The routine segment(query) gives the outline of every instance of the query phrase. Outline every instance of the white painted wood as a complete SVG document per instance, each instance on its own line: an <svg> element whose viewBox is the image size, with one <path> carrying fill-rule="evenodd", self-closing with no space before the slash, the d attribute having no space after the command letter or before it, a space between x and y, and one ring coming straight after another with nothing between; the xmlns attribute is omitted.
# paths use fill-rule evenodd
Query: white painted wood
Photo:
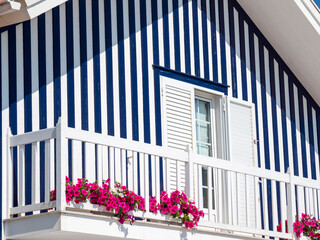
<svg viewBox="0 0 320 240"><path fill-rule="evenodd" d="M290 183L288 184L287 191L288 205L287 210L288 230L289 232L293 232L293 223L296 219L296 206L295 191L295 187L293 183L293 178L292 178L294 175L293 169L291 170L289 170L288 173L290 177Z"/></svg>
<svg viewBox="0 0 320 240"><path fill-rule="evenodd" d="M146 182L145 175L145 161L146 163L145 158L145 154L143 154L139 153L139 159L140 181L140 195L145 197L145 180Z"/></svg>
<svg viewBox="0 0 320 240"><path fill-rule="evenodd" d="M97 161L96 170L97 174L96 178L98 182L99 186L100 185L102 184L103 176L103 160L102 147L101 145L97 145L97 153L96 157Z"/></svg>
<svg viewBox="0 0 320 240"><path fill-rule="evenodd" d="M164 171L160 172L160 160L158 156L156 156L155 159L155 195L158 203L159 201L160 203L160 195L161 191L160 186L160 178L161 174L163 177L163 172ZM192 199L194 198L189 197Z"/></svg>
<svg viewBox="0 0 320 240"><path fill-rule="evenodd" d="M43 141L55 138L56 134L56 129L54 128L46 128L48 129L44 129L26 133L21 134L18 136L12 136L10 139L10 147L15 147L20 145L24 145L33 143L37 141Z"/></svg>
<svg viewBox="0 0 320 240"><path fill-rule="evenodd" d="M122 182L121 175L121 149L120 149L116 147L115 146L114 151L114 180L120 183L122 183L121 180Z"/></svg>
<svg viewBox="0 0 320 240"><path fill-rule="evenodd" d="M241 62L240 43L240 39L239 20L239 15L238 11L234 8L233 7L234 21L234 27L235 43L236 61L236 69L237 87L237 95L239 99L243 99L242 92L243 89L242 84L241 66Z"/></svg>
<svg viewBox="0 0 320 240"><path fill-rule="evenodd" d="M218 211L217 216L218 214L217 221L219 223L223 223L223 210L221 206L223 206L223 191L224 191L222 183L222 177L223 173L222 173L221 169L217 169L217 180L218 184L217 188L218 202L217 206L219 206L217 209ZM201 184L200 186L202 186Z"/></svg>
<svg viewBox="0 0 320 240"><path fill-rule="evenodd" d="M213 79L213 60L212 43L212 36L211 21L214 21L211 19L211 15L210 4L214 4L214 1L206 0L206 18L208 41L208 56L209 74L209 78L212 82L213 80L217 81L217 79Z"/></svg>
<svg viewBox="0 0 320 240"><path fill-rule="evenodd" d="M134 192L138 192L138 186L139 188L138 183L138 154L137 152L133 152L133 177L134 175L133 180L133 190Z"/></svg>
<svg viewBox="0 0 320 240"><path fill-rule="evenodd" d="M145 154L144 155L144 186L143 185L144 189L145 206L145 207L148 212L149 210L149 195L150 197L149 190L149 155Z"/></svg>
<svg viewBox="0 0 320 240"><path fill-rule="evenodd" d="M208 167L207 170L208 171L207 174L208 190L208 220L209 222L213 222L213 211L214 211L212 203L213 202L212 185L212 180L213 176L212 172L212 168Z"/></svg>
<svg viewBox="0 0 320 240"><path fill-rule="evenodd" d="M32 185L32 204L35 204L40 202L40 190L39 192L40 186L40 147L39 142L34 142L36 143L32 143Z"/></svg>
<svg viewBox="0 0 320 240"><path fill-rule="evenodd" d="M228 96L232 96L232 79L231 72L232 74L231 67L231 61L230 38L229 19L228 1L224 1L223 3L224 19L225 37L225 44L226 62L226 67L227 79L227 83L230 87L228 89Z"/></svg>
<svg viewBox="0 0 320 240"><path fill-rule="evenodd" d="M248 102L252 102L252 94L251 77L251 69L250 60L251 62L250 55L250 47L254 47L249 45L249 29L248 25L246 21L244 21L244 30L245 46L245 50L246 66L246 70L247 86L247 90Z"/></svg>
<svg viewBox="0 0 320 240"><path fill-rule="evenodd" d="M17 73L16 80L16 84L17 90L16 88L17 106L17 134L25 133L24 132L25 130L24 126L25 122L24 111L24 71L23 62L24 64L23 55L23 26L24 25L20 24L16 26L16 75Z"/></svg>
<svg viewBox="0 0 320 240"><path fill-rule="evenodd" d="M77 179L83 177L82 174L83 165L82 158L83 158L82 153L82 142L80 141L72 140L72 178L72 182L77 182Z"/></svg>
<svg viewBox="0 0 320 240"><path fill-rule="evenodd" d="M305 97L305 96L302 97L303 105L303 112L304 124L305 130L304 128L305 134L304 133L305 137L306 151L307 168L308 178L312 179L311 168L311 164L310 149L311 145L310 147L309 130L309 121L307 101Z"/></svg>
<svg viewBox="0 0 320 240"><path fill-rule="evenodd" d="M195 76L195 64L194 47L194 33L193 28L194 30L193 21L193 11L192 2L194 1L188 1L188 9L189 25L189 29L190 47L190 57L191 75Z"/></svg>
<svg viewBox="0 0 320 240"><path fill-rule="evenodd" d="M67 173L67 140L65 136L65 123L64 123L62 118L60 117L56 128L57 132L56 151L56 170L57 168L56 177L56 192L57 196L56 205L56 209L59 211L64 211L66 207L66 199L65 197L66 185L65 185Z"/></svg>
<svg viewBox="0 0 320 240"><path fill-rule="evenodd" d="M38 54L38 21L36 17L35 19L31 20L30 24L31 32L31 67L32 65L31 72L31 77L32 103L32 130L35 131L39 129L39 83Z"/></svg>
<svg viewBox="0 0 320 240"><path fill-rule="evenodd" d="M121 183L122 185L126 185L127 174L126 170L127 172L127 160L126 151L125 149L121 149L120 151L121 157L120 162L121 160Z"/></svg>
<svg viewBox="0 0 320 240"><path fill-rule="evenodd" d="M204 78L204 69L205 67L204 62L204 58L203 41L203 36L202 29L203 31L202 20L202 13L203 13L201 9L201 0L197 0L197 4L198 20L197 18L198 26L198 36L194 35L199 39L197 39L199 43L199 51L200 73L200 77L203 78ZM205 54L207 54L206 52Z"/></svg>
<svg viewBox="0 0 320 240"><path fill-rule="evenodd" d="M52 188L51 187L51 178L54 178L54 176L50 174L52 173L51 166L52 168L51 162L55 161L53 160L55 159L50 157L54 154L52 151L51 144L50 140L46 140L48 141L45 141L45 180L44 184L45 196L45 202L49 202L50 200L50 191L54 189Z"/></svg>
<svg viewBox="0 0 320 240"><path fill-rule="evenodd" d="M25 147L23 146L19 146L18 149L18 170L17 168L18 174L18 206L22 206L25 205Z"/></svg>
<svg viewBox="0 0 320 240"><path fill-rule="evenodd" d="M68 123L68 104L67 91L64 89L67 89L67 53L66 28L66 4L61 4L60 7L59 12L60 18L59 23L60 21L60 68L61 74L60 79L61 83L61 115L65 120L66 123Z"/></svg>
<svg viewBox="0 0 320 240"><path fill-rule="evenodd" d="M106 179L110 178L109 166L110 162L109 155L109 151L108 147L104 146L101 146L102 150L102 157L101 155L102 161L102 180L108 180Z"/></svg>
<svg viewBox="0 0 320 240"><path fill-rule="evenodd" d="M151 169L151 187L152 193L151 191L151 196L156 196L156 170L157 172L156 167L155 156L151 155L151 167L150 165Z"/></svg>
<svg viewBox="0 0 320 240"><path fill-rule="evenodd" d="M134 153L130 151L127 151L127 178L128 183L127 187L131 190L133 190L134 182L134 178L135 174L134 169L134 162L133 157L134 159Z"/></svg>
<svg viewBox="0 0 320 240"><path fill-rule="evenodd" d="M10 211L10 215L12 215L24 213L38 211L46 209L55 208L56 206L56 201L52 201L50 202L45 202L36 204L28 205L17 207L11 208Z"/></svg>
<svg viewBox="0 0 320 240"><path fill-rule="evenodd" d="M110 186L113 187L116 179L115 178L115 149L113 147L109 147L109 174L110 182Z"/></svg>
<svg viewBox="0 0 320 240"><path fill-rule="evenodd" d="M10 208L14 207L13 206L13 152L12 148L7 147L5 151L7 151L7 175L7 184L8 182L7 190L6 195L7 193L7 202L6 200L7 206L5 206L7 210L7 214L6 218L10 218L9 211L10 213ZM7 142L7 146L9 146L8 142L12 134L10 128L8 128L7 132L7 136L6 138Z"/></svg>
<svg viewBox="0 0 320 240"><path fill-rule="evenodd" d="M263 212L264 226L264 230L270 229L269 228L269 223L268 218L269 220L268 207L269 205L267 195L268 195L267 190L267 181L264 177L264 179L262 179L262 190Z"/></svg>
<svg viewBox="0 0 320 240"><path fill-rule="evenodd" d="M284 226L285 226L285 220L287 220L288 219L287 214L287 206L286 201L287 203L286 192L286 187L284 183L282 182L280 182L280 200L281 216L281 226ZM285 232L285 228L283 227L282 230L282 232Z"/></svg>
<svg viewBox="0 0 320 240"><path fill-rule="evenodd" d="M312 119L313 127L314 143L315 157L316 179L319 180L320 180L319 160L319 155L318 142L317 125L316 116L316 112L314 108L312 108Z"/></svg>
<svg viewBox="0 0 320 240"><path fill-rule="evenodd" d="M180 65L181 72L186 72L186 70L185 63L186 65L185 58L185 41L184 34L185 36L184 27L184 21L183 4L183 0L178 0L178 7L179 23L179 27L180 51L180 57L181 67Z"/></svg>
<svg viewBox="0 0 320 240"><path fill-rule="evenodd" d="M216 33L217 53L217 57L218 75L218 82L221 83L222 83L222 79L221 56L220 39L220 28L219 17L219 13L218 0L214 0L214 3L211 1L212 4L215 4L215 15L216 29Z"/></svg>
<svg viewBox="0 0 320 240"><path fill-rule="evenodd" d="M294 98L293 96L294 104L295 119L296 133L296 140L297 154L298 162L299 176L303 176L302 156L301 143L301 134L300 123L299 104L298 93L298 89L296 85L294 83L293 86L293 92Z"/></svg>
<svg viewBox="0 0 320 240"><path fill-rule="evenodd" d="M158 32L159 50L159 62L160 66L164 66L164 43L163 36L164 38L163 29L163 17L162 4L162 0L158 0L160 1L157 1L157 6L158 24Z"/></svg>
<svg viewBox="0 0 320 240"><path fill-rule="evenodd" d="M96 180L96 175L95 171L96 165L95 146L94 144L90 143L86 143L84 144L85 156L85 178L92 182Z"/></svg>
<svg viewBox="0 0 320 240"><path fill-rule="evenodd" d="M136 51L137 69L137 86L138 106L138 112L139 132L139 140L140 142L144 142L144 130L143 126L144 126L143 118L144 114L143 109L143 97L142 68L142 47L137 47ZM136 38L136 42L137 46L142 46L141 39L141 32L140 11L140 2L138 1L134 1L135 5L135 22Z"/></svg>

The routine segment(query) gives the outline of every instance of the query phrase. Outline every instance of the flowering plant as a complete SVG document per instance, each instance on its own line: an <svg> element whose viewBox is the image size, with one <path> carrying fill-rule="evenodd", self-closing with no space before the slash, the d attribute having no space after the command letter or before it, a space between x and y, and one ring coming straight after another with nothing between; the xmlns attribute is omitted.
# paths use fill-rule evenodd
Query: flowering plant
<svg viewBox="0 0 320 240"><path fill-rule="evenodd" d="M150 197L149 201L150 203L150 211L154 213L160 212L162 214L166 214L170 215L174 218L181 219L186 228L193 228L199 224L200 217L204 217L203 211L199 211L195 205L194 201L189 200L184 192L180 192L177 190L170 194L170 198L166 191L162 191L160 197L160 203L157 203L156 197Z"/></svg>
<svg viewBox="0 0 320 240"><path fill-rule="evenodd" d="M115 216L119 218L119 222L122 224L126 221L132 224L135 220L134 216L130 215L129 212L136 210L145 211L145 202L144 198L138 195L133 192L128 190L128 188L118 183L115 183L115 187L113 190L109 185L110 179L103 182L102 186L98 186L97 182L89 183L88 180L80 178L77 179L77 184L73 184L70 180L70 178L66 177L66 201L69 202L73 201L77 204L84 202L88 200L93 204L97 204L100 206L105 206L107 211L115 213ZM51 201L56 200L56 191L55 189L50 192Z"/></svg>
<svg viewBox="0 0 320 240"><path fill-rule="evenodd" d="M68 203L72 201L77 204L88 201L93 204L97 204L100 206L104 206L108 212L114 212L114 216L118 217L121 224L128 221L131 225L135 220L134 216L130 215L129 212L138 210L145 212L145 199L131 191L126 187L117 182L115 184L114 189L111 189L110 185L110 179L103 182L102 186L99 186L97 182L91 183L86 179L78 177L76 185L71 182L69 177L66 177L66 202ZM200 217L204 217L204 212L198 210L193 201L189 200L185 193L176 190L170 194L170 198L167 192L162 191L160 197L160 203L158 203L155 197L149 197L150 206L149 210L154 213L160 212L162 214L170 215L174 218L181 219L186 228L193 228L199 224ZM52 201L56 200L56 188L50 192L50 200Z"/></svg>
<svg viewBox="0 0 320 240"><path fill-rule="evenodd" d="M293 223L293 230L295 234L298 238L300 238L302 233L305 237L309 237L312 240L320 239L320 220L313 217L313 219L310 215L302 213L300 222L298 219Z"/></svg>
<svg viewBox="0 0 320 240"><path fill-rule="evenodd" d="M277 224L277 232L282 232L282 228L281 221L278 226ZM285 222L285 232L288 233L288 224L286 219Z"/></svg>

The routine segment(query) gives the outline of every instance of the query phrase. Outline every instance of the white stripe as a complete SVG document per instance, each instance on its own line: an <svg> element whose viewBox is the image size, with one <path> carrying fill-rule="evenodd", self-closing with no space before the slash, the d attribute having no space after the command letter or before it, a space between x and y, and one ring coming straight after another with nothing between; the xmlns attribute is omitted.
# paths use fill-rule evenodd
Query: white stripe
<svg viewBox="0 0 320 240"><path fill-rule="evenodd" d="M94 131L95 129L95 125L94 96L94 81L93 60L93 45L92 40L93 42L92 29L92 2L90 1L86 1L86 29L87 51L87 79L88 101L88 125L89 131Z"/></svg>
<svg viewBox="0 0 320 240"><path fill-rule="evenodd" d="M288 76L284 71L284 76L285 94L286 112L286 116L287 134L288 150L289 166L291 172L292 174L294 170L293 168L294 164L293 163L293 154L292 141L291 122L290 106L289 89ZM284 170L287 171L287 169Z"/></svg>
<svg viewBox="0 0 320 240"><path fill-rule="evenodd" d="M81 80L80 65L80 37L79 14L79 0L73 0L73 34L74 68L74 105L75 127L77 129L82 129L81 106L81 83L80 78ZM78 141L72 141L72 155L73 163L72 161L73 170L72 174L73 178L72 180L75 182L77 178L82 178L82 143Z"/></svg>
<svg viewBox="0 0 320 240"><path fill-rule="evenodd" d="M213 61L212 44L212 36L211 21L211 17L210 13L211 13L210 7L210 3L213 4L215 4L208 0L206 0L206 5L207 19L207 27L208 45L208 56L209 62L208 60L209 66L209 78L212 82L213 80Z"/></svg>
<svg viewBox="0 0 320 240"><path fill-rule="evenodd" d="M170 67L171 69L175 69L176 68L175 63L175 54L176 54L174 46L174 30L173 13L173 0L168 0L168 16L169 34L169 42L170 60Z"/></svg>
<svg viewBox="0 0 320 240"><path fill-rule="evenodd" d="M1 72L0 72L2 80L0 84L2 85L1 97L2 99L2 107L1 105L2 111L2 139L6 139L8 127L9 127L9 86L8 63L8 32L6 31L1 34ZM7 161L2 161L2 192L5 194L2 194L2 215L3 219L7 218L7 212L8 208L7 199L8 198L7 191L8 182L7 177L8 172L7 171ZM2 141L2 149L7 149L7 141ZM7 159L7 151L2 151L2 159ZM2 231L2 239L4 239L4 231Z"/></svg>
<svg viewBox="0 0 320 240"><path fill-rule="evenodd" d="M242 85L241 66L240 40L239 23L239 16L238 11L234 8L233 7L234 15L234 24L235 38L235 42L236 60L236 69L237 85L238 99L243 99L242 94L242 89L243 89Z"/></svg>
<svg viewBox="0 0 320 240"><path fill-rule="evenodd" d="M119 87L118 56L118 47L117 26L117 1L115 0L111 0L110 4L111 8L111 15L112 37L112 52L113 74L113 81L114 111L114 133L116 137L120 137L120 116L119 95Z"/></svg>
<svg viewBox="0 0 320 240"><path fill-rule="evenodd" d="M274 144L273 129L272 112L271 93L270 74L269 57L269 53L266 47L264 47L264 55L265 75L266 97L267 119L268 127L267 125L268 131L269 148L270 168L271 170L275 170L275 161Z"/></svg>
<svg viewBox="0 0 320 240"><path fill-rule="evenodd" d="M259 140L260 158L261 168L265 168L265 162L264 137L263 130L262 109L261 90L260 68L259 61L260 57L264 57L263 56L259 56L259 42L258 38L255 34L254 37L254 41L255 55L256 75L256 85L257 105L258 124L259 128Z"/></svg>
<svg viewBox="0 0 320 240"><path fill-rule="evenodd" d="M45 13L45 22L46 26L45 28L46 50L45 48L46 54L46 91L47 95L46 97L47 115L47 127L53 127L54 125L54 94L53 73L53 35L52 14L52 10L51 10Z"/></svg>
<svg viewBox="0 0 320 240"><path fill-rule="evenodd" d="M61 115L64 119L64 122L68 123L68 110L67 91L67 59L66 32L66 4L62 4L61 6L60 4L60 12L59 10L60 16L60 57L61 77Z"/></svg>
<svg viewBox="0 0 320 240"><path fill-rule="evenodd" d="M203 41L203 36L202 29L203 31L202 24L202 17L201 4L201 0L198 0L197 2L198 20L197 18L198 26L198 36L194 36L197 37L198 37L199 47L199 51L200 69L200 77L203 78L204 78L204 58Z"/></svg>
<svg viewBox="0 0 320 240"><path fill-rule="evenodd" d="M138 106L138 110L139 130L139 140L140 142L144 142L144 138L143 111L143 96L142 75L142 61L141 34L140 13L140 2L138 1L134 1L135 3L135 14L136 34L136 43L137 49L136 47L136 52L137 62L136 60L137 66L137 86Z"/></svg>
<svg viewBox="0 0 320 240"><path fill-rule="evenodd" d="M224 1L224 16L225 34L225 43L226 59L226 63L227 79L227 83L230 87L228 89L228 95L231 96L232 96L232 84L231 65L231 60L230 41L229 22L228 3L228 1Z"/></svg>
<svg viewBox="0 0 320 240"><path fill-rule="evenodd" d="M308 178L311 179L312 179L311 169L311 165L310 148L309 131L309 127L307 107L307 101L305 97L304 96L302 97L303 101L303 110L304 116L305 136L306 150L307 168Z"/></svg>
<svg viewBox="0 0 320 240"><path fill-rule="evenodd" d="M301 140L301 136L300 131L301 133L300 126L299 108L298 95L298 90L295 84L293 84L294 101L295 117L296 132L297 154L298 160L299 176L302 177L303 175L302 159Z"/></svg>
<svg viewBox="0 0 320 240"><path fill-rule="evenodd" d="M24 73L23 60L23 29L22 24L16 26L16 62L17 84L17 134L19 134L24 133L25 129L24 128L25 121L24 117L25 113L24 108L24 78L23 71Z"/></svg>
<svg viewBox="0 0 320 240"><path fill-rule="evenodd" d="M195 75L195 62L194 47L194 43L193 20L193 16L192 1L194 0L190 0L188 3L189 17L189 27L190 45L190 57L191 71L191 75Z"/></svg>
<svg viewBox="0 0 320 240"><path fill-rule="evenodd" d="M282 113L281 106L280 88L279 71L279 65L277 61L275 59L274 61L274 65L275 81L276 101L276 112L277 116L278 140L279 152L280 172L285 172L284 165L284 148L285 146L283 144L282 125L282 120L281 111Z"/></svg>
<svg viewBox="0 0 320 240"><path fill-rule="evenodd" d="M107 77L106 72L107 74L106 64L106 60L105 29L105 20L104 22L105 17L104 8L105 10L104 1L105 0L99 0L99 33L100 55L100 78L101 100L101 126L102 134L107 134L108 130L107 131L108 126L107 121ZM101 152L104 154L105 150Z"/></svg>
<svg viewBox="0 0 320 240"><path fill-rule="evenodd" d="M317 132L318 128L317 123L316 112L314 108L312 108L312 116L313 126L314 140L315 158L316 176L316 180L320 180L319 163L319 157L318 140L318 136ZM320 209L320 206L319 207ZM320 212L319 213L320 215Z"/></svg>
<svg viewBox="0 0 320 240"><path fill-rule="evenodd" d="M222 83L222 73L221 58L221 54L220 37L220 30L219 15L219 11L218 0L215 0L215 8L216 32L216 39L217 55L217 59L218 77L218 82L221 83Z"/></svg>
<svg viewBox="0 0 320 240"><path fill-rule="evenodd" d="M82 118L81 117L81 83L80 78L81 80L80 67L80 35L79 16L79 1L77 0L73 0L73 32L74 62L74 104L75 124L75 128L80 129L81 129L82 124L81 123ZM80 149L79 152L81 153Z"/></svg>
<svg viewBox="0 0 320 240"><path fill-rule="evenodd" d="M123 9L124 37L124 47L125 69L125 74L126 80L125 78L126 98L126 112L127 134L127 139L132 139L132 107L131 102L132 104L131 91L131 73L130 52L130 48L129 27L129 4L128 0L124 0L123 3Z"/></svg>
<svg viewBox="0 0 320 240"><path fill-rule="evenodd" d="M93 53L92 18L92 1L86 1L86 24L87 56L87 79L88 101L88 131L95 131L95 113L94 90L94 81L93 58ZM85 160L86 164L85 169L86 173L85 177L90 181L96 181L95 172L95 167L96 169L95 162L95 145L86 143L85 146Z"/></svg>
<svg viewBox="0 0 320 240"><path fill-rule="evenodd" d="M179 5L179 12L178 10L179 18L179 34L180 52L180 58L181 72L185 72L185 63L186 65L185 58L185 47L184 30L184 22L183 5L183 0L179 0L178 7Z"/></svg>
<svg viewBox="0 0 320 240"><path fill-rule="evenodd" d="M34 131L39 130L39 85L38 64L38 19L36 18L32 20L31 21L31 55L32 77L32 130Z"/></svg>
<svg viewBox="0 0 320 240"><path fill-rule="evenodd" d="M163 17L162 4L162 0L158 0L157 2L158 18L158 24L159 48L159 62L160 66L164 66L164 52L163 31Z"/></svg>
<svg viewBox="0 0 320 240"><path fill-rule="evenodd" d="M147 41L148 51L148 65L149 93L149 100L150 122L150 136L151 144L155 144L156 140L156 136L155 115L155 107L154 86L154 75L153 66L152 68L154 58L153 53L153 45L152 24L152 14L151 1L146 1L146 8L147 30L147 35L148 43Z"/></svg>
<svg viewBox="0 0 320 240"><path fill-rule="evenodd" d="M251 74L250 57L250 47L253 47L249 45L249 32L248 25L244 20L244 29L245 35L244 33L245 41L245 45L246 63L246 70L247 86L247 90L248 102L252 102L252 93L251 78Z"/></svg>

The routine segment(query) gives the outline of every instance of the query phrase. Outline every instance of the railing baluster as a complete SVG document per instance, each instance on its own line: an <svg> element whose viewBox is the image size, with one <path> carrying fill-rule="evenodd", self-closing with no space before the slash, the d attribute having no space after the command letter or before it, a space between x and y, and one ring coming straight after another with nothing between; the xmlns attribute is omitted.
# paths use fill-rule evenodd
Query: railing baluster
<svg viewBox="0 0 320 240"><path fill-rule="evenodd" d="M50 200L50 181L52 176L51 175L51 163L50 165L51 159L50 144L50 140L46 140L48 141L45 141L45 184L45 202L49 202Z"/></svg>
<svg viewBox="0 0 320 240"><path fill-rule="evenodd" d="M318 206L317 201L317 191L316 189L312 189L313 191L313 197L314 211L314 215L318 220L319 218L319 208L320 206Z"/></svg>
<svg viewBox="0 0 320 240"><path fill-rule="evenodd" d="M271 182L271 188L272 204L272 213L273 227L273 231L277 231L278 220L277 199L276 183L273 179Z"/></svg>
<svg viewBox="0 0 320 240"><path fill-rule="evenodd" d="M221 169L217 169L217 173L218 189L218 203L219 203L217 208L218 210L218 218L217 218L219 223L223 223L223 190L224 192L222 181L222 176L223 174Z"/></svg>
<svg viewBox="0 0 320 240"><path fill-rule="evenodd" d="M225 172L227 180L226 186L227 184L227 190L228 192L226 204L227 204L226 210L228 211L227 214L227 216L228 222L225 222L232 225L234 223L233 212L233 201L232 186L232 182L231 175L232 175L230 171L227 171Z"/></svg>
<svg viewBox="0 0 320 240"><path fill-rule="evenodd" d="M170 190L170 160L168 158L164 158L164 162L165 176L165 180L166 192L169 192Z"/></svg>
<svg viewBox="0 0 320 240"><path fill-rule="evenodd" d="M116 181L121 183L122 179L121 178L121 150L118 148L114 148L114 158L115 174L115 181Z"/></svg>
<svg viewBox="0 0 320 240"><path fill-rule="evenodd" d="M249 182L247 178L249 176L245 175L244 176L245 193L245 202L246 218L246 227L249 227L250 211L250 204L249 206L250 198L249 200L250 196L250 186Z"/></svg>
<svg viewBox="0 0 320 240"><path fill-rule="evenodd" d="M155 166L156 166L155 160L155 156L152 155L151 158L151 196L156 196L156 171L157 171Z"/></svg>
<svg viewBox="0 0 320 240"><path fill-rule="evenodd" d="M25 147L26 146L22 145L18 147L18 206L22 206L25 205Z"/></svg>
<svg viewBox="0 0 320 240"><path fill-rule="evenodd" d="M36 143L32 143L32 204L35 204L40 202L40 191L39 193L40 185L40 157L39 146L39 142L34 142Z"/></svg>
<svg viewBox="0 0 320 240"><path fill-rule="evenodd" d="M75 183L76 183L78 178L81 178L85 176L82 176L82 168L84 167L82 161L82 142L76 140L72 140L72 182Z"/></svg>
<svg viewBox="0 0 320 240"><path fill-rule="evenodd" d="M109 154L108 147L104 146L102 146L102 157L101 155L102 163L102 180L108 180L106 179L110 178L109 171L109 162L110 162L109 158Z"/></svg>
<svg viewBox="0 0 320 240"><path fill-rule="evenodd" d="M102 178L103 174L102 171L104 170L102 169L103 163L103 158L102 147L101 145L97 145L97 157L96 155L97 161L96 171L97 173L97 178L98 184L102 184L103 176Z"/></svg>
<svg viewBox="0 0 320 240"><path fill-rule="evenodd" d="M144 194L145 200L145 205L147 213L149 210L149 155L145 154L144 157L144 178L145 180L144 179L145 196Z"/></svg>
<svg viewBox="0 0 320 240"><path fill-rule="evenodd" d="M289 174L290 178L289 185L288 183L287 190L288 206L287 210L288 224L288 229L289 233L293 233L293 222L295 221L296 213L296 207L295 190L295 186L293 180L293 178L294 174L292 169L288 169L287 173Z"/></svg>
<svg viewBox="0 0 320 240"><path fill-rule="evenodd" d="M140 174L140 194L141 196L145 196L145 177L146 179L145 174L145 155L147 154L139 153L139 158Z"/></svg>
<svg viewBox="0 0 320 240"><path fill-rule="evenodd" d="M133 190L133 184L134 186L133 181L134 183L133 175L134 177L133 166L134 163L133 158L133 152L131 151L127 151L127 158L128 174L128 188L131 190Z"/></svg>
<svg viewBox="0 0 320 240"><path fill-rule="evenodd" d="M281 215L281 226L285 226L285 220L287 219L286 212L287 212L286 207L286 201L287 203L285 192L285 183L281 182L280 183L280 199ZM282 232L285 233L285 227L282 227Z"/></svg>
<svg viewBox="0 0 320 240"><path fill-rule="evenodd" d="M126 185L126 178L127 172L126 174L127 166L127 158L126 151L125 149L121 149L120 151L121 157L120 159L121 163L121 183L122 185Z"/></svg>
<svg viewBox="0 0 320 240"><path fill-rule="evenodd" d="M110 170L109 168L110 172L109 174L110 180L110 186L113 187L115 182L115 149L113 147L109 147L109 162Z"/></svg>
<svg viewBox="0 0 320 240"><path fill-rule="evenodd" d="M269 223L268 218L269 220L268 211L268 207L267 190L267 181L264 177L262 180L262 194L263 200L262 198L263 204L263 212L264 224L264 228L265 230L269 230Z"/></svg>
<svg viewBox="0 0 320 240"><path fill-rule="evenodd" d="M208 191L208 221L211 222L213 221L213 208L212 203L213 199L212 192L212 169L213 168L209 167L207 169L207 175Z"/></svg>
<svg viewBox="0 0 320 240"><path fill-rule="evenodd" d="M92 182L96 180L95 171L95 144L87 143L84 144L85 152L85 178Z"/></svg>
<svg viewBox="0 0 320 240"><path fill-rule="evenodd" d="M160 184L160 160L158 156L156 156L155 159L155 189L156 187L155 191L155 195L158 203L159 201L160 203L160 191L161 193Z"/></svg>
<svg viewBox="0 0 320 240"><path fill-rule="evenodd" d="M8 128L7 137L7 206L8 204L7 213L7 218L10 218L10 209L12 208L13 204L13 148L10 147L10 138L12 135L11 130L12 129Z"/></svg>
<svg viewBox="0 0 320 240"><path fill-rule="evenodd" d="M300 186L297 186L297 190L298 204L298 216L300 217L302 213L305 213L305 204L304 197L305 199L304 187Z"/></svg>
<svg viewBox="0 0 320 240"><path fill-rule="evenodd" d="M137 152L133 152L133 190L136 194L138 191L138 154Z"/></svg>
<svg viewBox="0 0 320 240"><path fill-rule="evenodd" d="M175 161L173 160L171 161L175 162L176 168L176 189L180 191L182 190L181 187L181 166L179 161Z"/></svg>
<svg viewBox="0 0 320 240"><path fill-rule="evenodd" d="M201 186L199 182L198 173L198 164L193 164L194 180L194 184L192 186L194 189L194 198L193 198L198 207L200 207L199 202L200 204L199 195L199 190L197 189L201 188Z"/></svg>

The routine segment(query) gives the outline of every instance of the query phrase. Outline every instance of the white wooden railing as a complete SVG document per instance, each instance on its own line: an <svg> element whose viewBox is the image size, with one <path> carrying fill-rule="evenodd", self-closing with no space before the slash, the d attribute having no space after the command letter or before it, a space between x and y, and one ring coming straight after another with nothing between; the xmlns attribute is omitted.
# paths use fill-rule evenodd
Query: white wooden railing
<svg viewBox="0 0 320 240"><path fill-rule="evenodd" d="M8 133L7 184L7 197L8 213L7 218L22 217L27 213L40 214L42 210L53 209L57 211L76 210L79 206L67 204L65 198L65 176L71 175L74 183L78 177L85 177L92 181L96 180L100 183L105 179L110 178L112 184L116 181L128 186L128 188L145 197L146 203L146 209L149 209L149 196L155 196L159 202L161 190L168 190L170 176L169 166L177 165L176 182L176 188L181 189L183 185L181 181L181 169L185 169L185 190L200 208L204 207L203 202L208 202L205 209L206 216L200 223L198 229L203 229L253 237L292 239L292 223L297 215L306 212L320 218L320 189L319 182L298 177L290 173L282 173L253 167L237 166L228 161L195 155L190 147L185 151L177 150L113 137L66 127L63 122L59 121L56 127L14 136ZM25 205L26 187L25 165L27 161L31 162L32 169L31 196L31 204ZM162 216L148 212L141 214L135 214L144 219L167 220ZM289 235L282 227L282 232L277 232L276 226L281 222L284 227L288 219ZM55 187L57 191L57 200L51 203L49 194ZM26 158L25 150L27 145L32 145L31 157ZM93 210L98 208L86 204L81 207ZM206 179L207 195L203 195L203 186ZM44 173L40 171L40 162L44 164ZM44 150L44 154L40 160L40 150ZM41 175L44 174L44 182L40 182ZM39 196L44 190L44 200ZM17 164L17 173L12 167Z"/></svg>

